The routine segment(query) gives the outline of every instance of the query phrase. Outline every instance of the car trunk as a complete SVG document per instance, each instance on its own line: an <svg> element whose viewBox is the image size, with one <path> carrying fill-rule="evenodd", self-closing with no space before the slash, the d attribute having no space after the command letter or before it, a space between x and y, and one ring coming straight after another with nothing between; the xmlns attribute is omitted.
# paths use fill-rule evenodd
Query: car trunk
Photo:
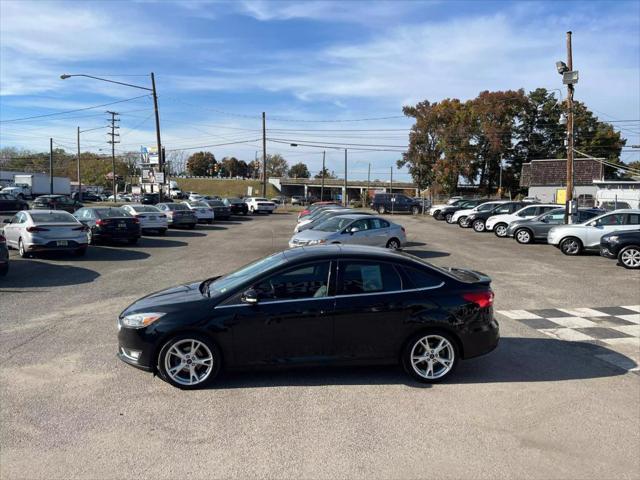
<svg viewBox="0 0 640 480"><path fill-rule="evenodd" d="M67 223L37 224L34 226L39 230L32 232L37 234L38 236L47 239L58 240L73 239L77 239L85 227L83 225L76 223L71 222Z"/></svg>

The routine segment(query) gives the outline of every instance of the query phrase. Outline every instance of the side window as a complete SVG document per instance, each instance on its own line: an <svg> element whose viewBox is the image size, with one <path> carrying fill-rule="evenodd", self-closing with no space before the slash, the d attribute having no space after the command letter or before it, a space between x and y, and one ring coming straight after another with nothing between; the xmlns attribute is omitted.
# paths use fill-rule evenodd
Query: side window
<svg viewBox="0 0 640 480"><path fill-rule="evenodd" d="M640 225L640 214L627 214L627 220L626 224L631 225Z"/></svg>
<svg viewBox="0 0 640 480"><path fill-rule="evenodd" d="M330 262L321 262L294 268L290 270L280 273L274 275L254 286L254 289L258 291L261 300L266 302L280 300L290 300L325 297L328 293L328 279L330 266Z"/></svg>
<svg viewBox="0 0 640 480"><path fill-rule="evenodd" d="M416 288L416 289L437 287L441 285L443 281L440 277L435 274L429 273L422 269L407 267L403 267L407 278L410 280L411 284L410 288Z"/></svg>
<svg viewBox="0 0 640 480"><path fill-rule="evenodd" d="M494 212L494 214L502 214L511 213L511 206L509 205L504 205L502 206L497 208Z"/></svg>
<svg viewBox="0 0 640 480"><path fill-rule="evenodd" d="M355 221L351 224L349 228L358 228L360 231L369 229L369 223L367 219L363 219Z"/></svg>
<svg viewBox="0 0 640 480"><path fill-rule="evenodd" d="M558 213L546 215L544 218L550 223L554 223L555 224L564 222L564 215L563 211Z"/></svg>
<svg viewBox="0 0 640 480"><path fill-rule="evenodd" d="M613 214L611 215L607 215L598 219L595 223L595 226L603 226L620 225L624 225L624 220L625 214Z"/></svg>
<svg viewBox="0 0 640 480"><path fill-rule="evenodd" d="M402 280L392 264L374 262L358 261L346 261L341 264L342 284L339 292L346 295L371 293L397 291L402 289Z"/></svg>
<svg viewBox="0 0 640 480"><path fill-rule="evenodd" d="M540 207L540 213L545 213L549 211L558 208L555 206L542 206L544 207Z"/></svg>
<svg viewBox="0 0 640 480"><path fill-rule="evenodd" d="M388 228L389 224L389 223L381 219L375 218L367 220L370 229L377 229Z"/></svg>
<svg viewBox="0 0 640 480"><path fill-rule="evenodd" d="M529 208L522 209L518 215L520 217L524 217L529 216L536 215L537 212L536 211L537 207L527 207Z"/></svg>

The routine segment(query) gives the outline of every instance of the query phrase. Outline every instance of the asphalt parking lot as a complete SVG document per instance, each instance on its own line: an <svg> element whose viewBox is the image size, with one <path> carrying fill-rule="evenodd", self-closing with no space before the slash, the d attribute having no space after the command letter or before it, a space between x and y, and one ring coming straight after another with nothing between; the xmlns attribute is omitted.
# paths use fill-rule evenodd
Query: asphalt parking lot
<svg viewBox="0 0 640 480"><path fill-rule="evenodd" d="M499 348L487 356L462 363L448 382L430 387L412 382L399 368L308 369L226 375L215 388L191 392L178 391L157 378L123 364L116 357L116 316L132 301L155 290L228 272L260 256L286 248L296 216L283 213L265 217L243 217L190 231L170 230L165 237L144 237L137 246L92 246L85 257L57 256L21 260L12 250L10 275L0 280L0 362L1 396L0 477L5 478L257 478L639 478L640 463L640 375L636 372L639 350L640 272L624 269L596 255L567 257L549 245L525 245L422 217L398 216L393 219L406 227L410 243L406 250L438 265L471 268L491 275L502 338ZM610 341L610 330L628 333L619 341ZM598 329L593 341L584 339L589 327Z"/></svg>

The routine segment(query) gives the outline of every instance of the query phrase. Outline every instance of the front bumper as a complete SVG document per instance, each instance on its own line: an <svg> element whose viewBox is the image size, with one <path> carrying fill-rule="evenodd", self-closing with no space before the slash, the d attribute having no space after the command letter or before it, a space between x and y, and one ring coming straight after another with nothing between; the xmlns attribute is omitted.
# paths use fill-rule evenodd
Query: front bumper
<svg viewBox="0 0 640 480"><path fill-rule="evenodd" d="M613 253L610 248L611 247L607 246L601 244L600 247L600 255L607 258L611 259L615 259L617 258L617 254Z"/></svg>
<svg viewBox="0 0 640 480"><path fill-rule="evenodd" d="M155 338L150 327L139 329L121 328L118 321L118 350L117 355L119 359L128 364L137 368L147 371L153 371L155 368L154 362L155 350L155 343L151 337Z"/></svg>

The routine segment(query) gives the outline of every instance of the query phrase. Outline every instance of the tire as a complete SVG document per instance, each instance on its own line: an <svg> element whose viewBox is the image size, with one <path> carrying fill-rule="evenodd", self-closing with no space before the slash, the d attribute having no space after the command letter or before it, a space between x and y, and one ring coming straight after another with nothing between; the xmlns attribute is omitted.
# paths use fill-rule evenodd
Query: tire
<svg viewBox="0 0 640 480"><path fill-rule="evenodd" d="M396 237L389 239L386 245L386 248L393 250L399 250L401 247L401 243Z"/></svg>
<svg viewBox="0 0 640 480"><path fill-rule="evenodd" d="M480 233L484 232L485 230L485 221L480 219L478 219L473 222L472 226L475 232Z"/></svg>
<svg viewBox="0 0 640 480"><path fill-rule="evenodd" d="M187 227L187 229L191 230L195 229L196 225L197 224L189 224Z"/></svg>
<svg viewBox="0 0 640 480"><path fill-rule="evenodd" d="M434 211L432 216L435 218L439 215L440 211L441 210L436 210Z"/></svg>
<svg viewBox="0 0 640 480"><path fill-rule="evenodd" d="M453 217L453 213L447 213L445 216L445 221L449 224L453 223L452 219Z"/></svg>
<svg viewBox="0 0 640 480"><path fill-rule="evenodd" d="M514 237L518 243L523 244L529 244L533 242L533 237L532 233L529 229L523 228L522 229L516 230L514 234Z"/></svg>
<svg viewBox="0 0 640 480"><path fill-rule="evenodd" d="M420 210L418 206L413 206L411 209L412 216L413 215L418 215L420 212Z"/></svg>
<svg viewBox="0 0 640 480"><path fill-rule="evenodd" d="M383 214L387 213L386 212L386 208L382 205L378 207L378 213Z"/></svg>
<svg viewBox="0 0 640 480"><path fill-rule="evenodd" d="M582 242L578 238L572 237L567 237L560 242L559 247L563 254L571 256L579 255L582 251L583 247Z"/></svg>
<svg viewBox="0 0 640 480"><path fill-rule="evenodd" d="M410 338L402 352L402 364L406 372L417 381L424 383L437 383L448 377L455 369L458 363L459 353L457 343L450 334L435 330L422 332Z"/></svg>
<svg viewBox="0 0 640 480"><path fill-rule="evenodd" d="M468 228L465 223L467 218L466 216L461 216L457 221L458 225L462 228Z"/></svg>
<svg viewBox="0 0 640 480"><path fill-rule="evenodd" d="M167 229L166 228L162 228L158 230L158 233L160 236L164 236L166 233Z"/></svg>
<svg viewBox="0 0 640 480"><path fill-rule="evenodd" d="M127 241L128 244L133 245L137 244L139 239L140 238L129 238Z"/></svg>
<svg viewBox="0 0 640 480"><path fill-rule="evenodd" d="M249 209L249 210L252 215L255 215L256 213L252 205Z"/></svg>
<svg viewBox="0 0 640 480"><path fill-rule="evenodd" d="M506 237L507 235L508 225L503 223L498 223L498 224L494 226L494 233L497 237L502 238Z"/></svg>
<svg viewBox="0 0 640 480"><path fill-rule="evenodd" d="M87 250L87 248L85 247L77 249L74 252L75 255L80 257L85 255Z"/></svg>
<svg viewBox="0 0 640 480"><path fill-rule="evenodd" d="M25 249L21 237L18 242L18 249L20 257L24 258L28 258L31 256Z"/></svg>
<svg viewBox="0 0 640 480"><path fill-rule="evenodd" d="M9 266L8 262L5 266L0 268L0 277L3 277L7 275L9 271Z"/></svg>
<svg viewBox="0 0 640 480"><path fill-rule="evenodd" d="M640 246L635 245L631 245L624 248L619 252L618 257L619 262L624 268L629 269L640 269Z"/></svg>
<svg viewBox="0 0 640 480"><path fill-rule="evenodd" d="M93 234L91 229L90 229L87 231L88 245L94 245L95 243L95 239L93 238Z"/></svg>
<svg viewBox="0 0 640 480"><path fill-rule="evenodd" d="M176 336L167 341L160 351L157 360L157 370L162 379L173 386L185 390L190 390L202 388L211 384L219 374L222 362L220 351L216 344L207 337L194 333L184 333ZM193 363L192 356L201 361L192 368ZM181 369L177 369L181 365L185 366ZM196 376L196 381L192 375Z"/></svg>

